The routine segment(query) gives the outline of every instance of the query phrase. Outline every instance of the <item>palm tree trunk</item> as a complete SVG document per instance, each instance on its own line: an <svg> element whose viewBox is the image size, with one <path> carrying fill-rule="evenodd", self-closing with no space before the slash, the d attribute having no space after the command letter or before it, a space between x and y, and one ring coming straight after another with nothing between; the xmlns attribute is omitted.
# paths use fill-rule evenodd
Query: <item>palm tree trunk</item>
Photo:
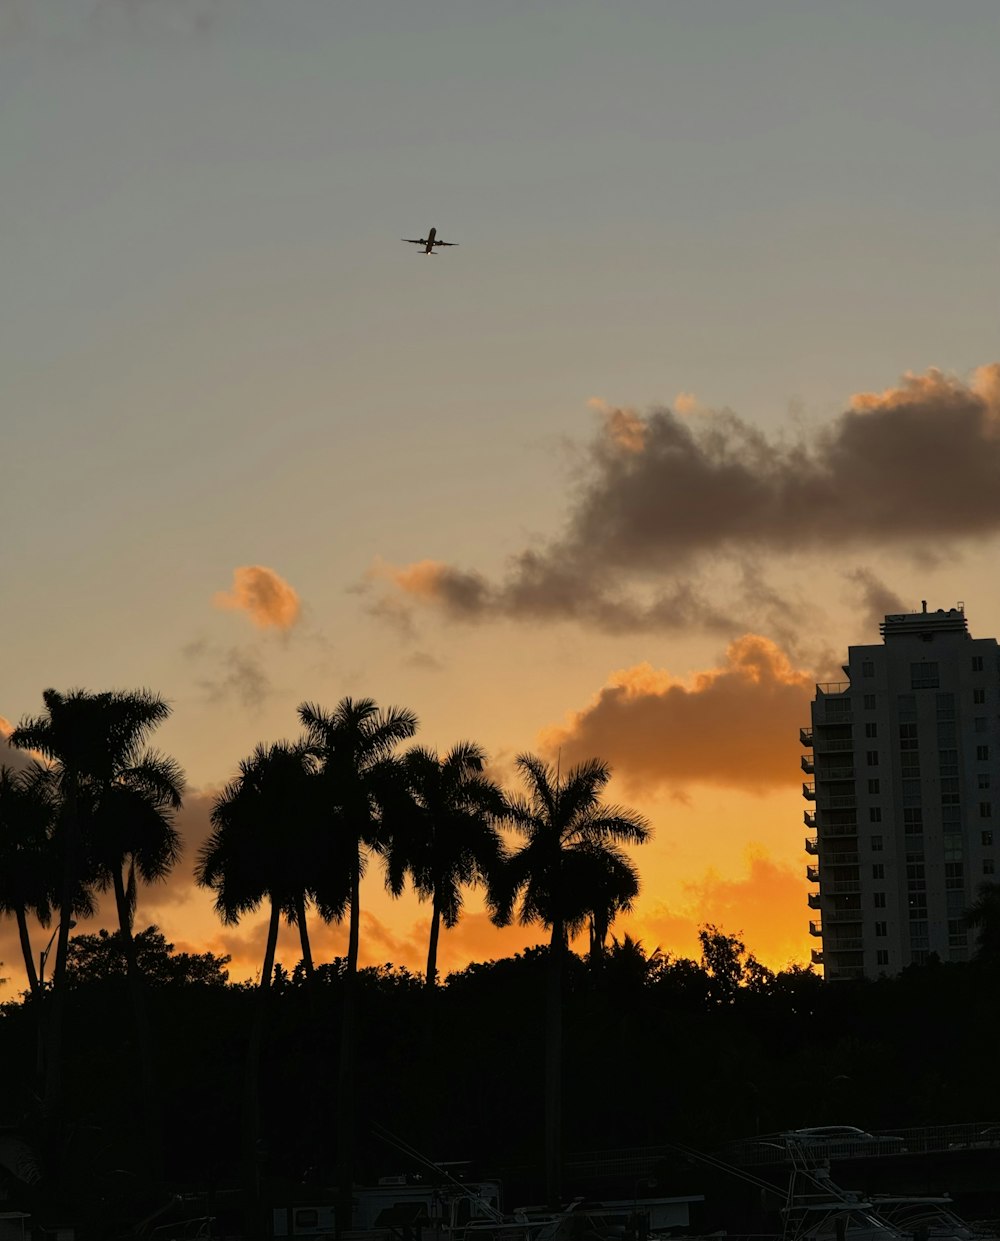
<svg viewBox="0 0 1000 1241"><path fill-rule="evenodd" d="M298 925L303 965L307 982L312 982L314 968L306 920L306 911L304 895L300 894L296 898L296 918Z"/></svg>
<svg viewBox="0 0 1000 1241"><path fill-rule="evenodd" d="M547 1201L549 1209L558 1210L561 1204L562 1023L562 963L564 951L564 932L561 918L553 921L550 947L547 994L545 1078L545 1156Z"/></svg>
<svg viewBox="0 0 1000 1241"><path fill-rule="evenodd" d="M69 934L77 880L78 824L78 776L73 770L67 773L66 793L62 809L63 831L63 867L55 966L53 971L51 1000L43 995L40 1016L44 1012L45 1073L44 1091L46 1166L47 1175L54 1188L60 1182L62 1173L62 1029L65 1006L65 980Z"/></svg>
<svg viewBox="0 0 1000 1241"><path fill-rule="evenodd" d="M360 904L360 849L353 862L351 879L350 922L347 964L344 982L338 1073L337 1108L337 1141L336 1174L338 1193L336 1216L336 1232L338 1236L351 1227L353 1175L354 1101L353 1091L356 982L359 942Z"/></svg>
<svg viewBox="0 0 1000 1241"><path fill-rule="evenodd" d="M440 910L436 891L432 903L432 915L426 973L426 986L433 989L436 985L437 969L437 959L440 925Z"/></svg>
<svg viewBox="0 0 1000 1241"><path fill-rule="evenodd" d="M272 895L268 934L248 1046L245 1075L244 1102L244 1163L251 1206L248 1215L248 1236L253 1237L264 1236L260 1205L260 1154L261 1126L260 1103L260 1065L266 1013L280 922L280 902Z"/></svg>
<svg viewBox="0 0 1000 1241"><path fill-rule="evenodd" d="M26 915L23 906L18 906L15 914L17 923L21 948L30 989L33 998L38 999L40 987L34 963L33 952L28 931Z"/></svg>
<svg viewBox="0 0 1000 1241"><path fill-rule="evenodd" d="M143 1094L142 1102L146 1133L147 1152L154 1179L160 1181L163 1175L162 1144L158 1083L153 1068L152 1034L148 1016L143 980L138 964L131 924L131 916L121 870L116 866L113 872L114 890L122 942L126 960L128 985L135 1023Z"/></svg>

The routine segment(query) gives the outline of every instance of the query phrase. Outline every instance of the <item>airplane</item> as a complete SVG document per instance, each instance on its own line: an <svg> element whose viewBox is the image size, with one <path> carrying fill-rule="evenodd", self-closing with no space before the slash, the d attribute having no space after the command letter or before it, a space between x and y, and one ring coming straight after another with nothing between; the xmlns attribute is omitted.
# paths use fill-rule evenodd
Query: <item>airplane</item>
<svg viewBox="0 0 1000 1241"><path fill-rule="evenodd" d="M452 243L436 239L436 228L431 227L426 238L418 239L401 239L410 244L414 244L425 247L423 253L428 254L433 254L434 247L443 246L453 246L460 243Z"/></svg>

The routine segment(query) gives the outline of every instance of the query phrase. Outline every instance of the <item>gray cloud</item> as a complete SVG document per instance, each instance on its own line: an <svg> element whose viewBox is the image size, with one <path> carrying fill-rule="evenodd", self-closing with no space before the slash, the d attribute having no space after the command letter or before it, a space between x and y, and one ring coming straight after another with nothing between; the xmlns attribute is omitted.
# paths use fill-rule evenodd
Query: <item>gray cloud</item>
<svg viewBox="0 0 1000 1241"><path fill-rule="evenodd" d="M182 653L196 664L200 671L197 683L211 702L234 701L247 708L259 708L273 692L272 684L259 653L251 648L238 646L222 647L203 641L196 641L185 646Z"/></svg>
<svg viewBox="0 0 1000 1241"><path fill-rule="evenodd" d="M1000 533L1000 364L992 364L965 383L935 370L905 377L895 389L854 397L849 408L817 434L790 427L788 434L767 435L729 411L704 411L683 403L694 412L605 410L602 427L587 451L562 536L512 556L502 581L432 560L401 567L377 565L371 575L391 581L394 597L434 603L456 620L477 620L504 616L542 620L574 618L608 631L698 626L733 631L733 610L745 628L747 608L755 619L780 609L781 601L763 585L751 567L762 557L823 550L829 554L885 545L911 550L929 537L939 546ZM737 572L724 609L710 603L705 573L719 569ZM872 608L880 595L871 581L858 580Z"/></svg>
<svg viewBox="0 0 1000 1241"><path fill-rule="evenodd" d="M915 610L913 604L905 601L887 586L868 568L859 568L843 575L857 588L862 607L864 623L875 633L886 615L894 613L905 613Z"/></svg>

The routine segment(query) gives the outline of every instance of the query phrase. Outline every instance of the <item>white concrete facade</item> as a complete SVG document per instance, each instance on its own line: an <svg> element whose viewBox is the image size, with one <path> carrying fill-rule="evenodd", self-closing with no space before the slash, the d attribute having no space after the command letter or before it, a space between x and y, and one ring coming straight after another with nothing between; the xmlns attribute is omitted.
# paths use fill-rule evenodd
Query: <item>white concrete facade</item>
<svg viewBox="0 0 1000 1241"><path fill-rule="evenodd" d="M972 639L962 607L928 612L885 616L881 644L850 647L844 682L818 686L812 706L812 727L801 729L805 778L808 878L819 885L807 900L816 913L809 930L823 942L812 956L830 980L891 975L934 952L943 961L967 960L974 946L974 932L966 929L962 917L985 881L1000 877L995 868L1000 850L1000 651L996 639Z"/></svg>

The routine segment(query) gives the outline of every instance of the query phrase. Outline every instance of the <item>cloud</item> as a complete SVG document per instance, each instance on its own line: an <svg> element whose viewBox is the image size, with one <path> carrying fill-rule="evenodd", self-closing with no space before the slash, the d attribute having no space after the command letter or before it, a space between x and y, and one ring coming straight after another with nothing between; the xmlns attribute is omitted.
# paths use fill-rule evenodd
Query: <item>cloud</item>
<svg viewBox="0 0 1000 1241"><path fill-rule="evenodd" d="M642 939L647 952L657 947L676 955L700 956L696 928L709 922L730 934L738 935L758 960L776 970L795 962L802 963L808 960L806 886L800 868L773 860L759 847L750 846L746 857L747 871L743 877L723 878L715 870L707 870L701 878L682 885L682 899L673 906L657 902L629 921L629 933ZM789 930L800 925L801 933Z"/></svg>
<svg viewBox="0 0 1000 1241"><path fill-rule="evenodd" d="M875 633L887 614L912 612L914 608L888 587L870 570L864 568L859 568L845 574L846 579L856 586L864 612L863 621L868 628Z"/></svg>
<svg viewBox="0 0 1000 1241"><path fill-rule="evenodd" d="M823 551L826 556L885 546L916 549L932 538L938 548L1000 533L1000 365L980 368L968 383L933 369L922 375L906 375L894 389L855 396L846 411L817 432L807 432L794 421L770 436L728 411L707 411L685 396L680 414L664 408L641 414L596 403L602 424L589 447L561 535L512 555L502 580L430 559L399 567L379 563L371 570L399 596L438 607L456 621L513 617L529 620L577 619L609 631L701 627L733 632L733 613L761 616L745 570L761 556ZM707 579L735 568L735 581L714 589L729 604L715 607Z"/></svg>
<svg viewBox="0 0 1000 1241"><path fill-rule="evenodd" d="M203 671L196 683L211 702L235 701L248 708L260 708L273 692L272 683L264 667L260 653L254 649L236 646L225 648L200 640L187 644L181 652Z"/></svg>
<svg viewBox="0 0 1000 1241"><path fill-rule="evenodd" d="M682 582L645 595L626 595L616 582L602 588L587 568L567 562L559 567L533 551L524 551L514 558L512 571L505 583L495 587L481 573L459 570L438 561L426 560L400 568L378 559L369 571L367 580L387 580L400 594L376 599L370 609L374 614L391 619L399 629L409 630L409 614L401 604L400 596L438 605L450 618L461 621L510 618L550 621L572 617L592 624L605 632L616 633L697 626L707 631L731 632L737 623L736 616L714 605L689 583Z"/></svg>
<svg viewBox="0 0 1000 1241"><path fill-rule="evenodd" d="M257 565L237 567L234 571L232 592L217 592L212 603L218 608L245 611L257 627L287 630L296 624L300 615L300 603L298 593L272 569Z"/></svg>
<svg viewBox="0 0 1000 1241"><path fill-rule="evenodd" d="M798 752L797 729L808 720L814 680L807 673L794 669L786 656L771 640L749 633L729 645L724 666L697 674L687 684L645 663L615 673L587 707L571 715L564 726L544 731L538 746L549 755L561 750L563 763L575 763L596 755L610 762L615 774L633 791L682 790L693 783L722 786L760 794L786 786Z"/></svg>

